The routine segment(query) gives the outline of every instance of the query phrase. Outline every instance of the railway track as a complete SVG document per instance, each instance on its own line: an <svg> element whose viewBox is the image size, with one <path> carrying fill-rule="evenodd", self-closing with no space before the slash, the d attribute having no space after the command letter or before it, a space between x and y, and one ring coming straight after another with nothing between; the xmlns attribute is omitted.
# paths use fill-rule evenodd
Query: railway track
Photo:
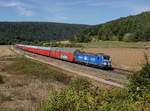
<svg viewBox="0 0 150 111"><path fill-rule="evenodd" d="M72 73L73 74L74 74L86 77L90 79L95 80L99 82L103 82L102 83L116 87L120 87L121 88L125 87L128 83L127 76L129 72L121 69L118 69L114 68L113 70L105 71L107 70L102 70L98 68L96 68L85 66L80 64L76 64L65 61L63 61L56 59L44 56L31 53L27 52L25 52L19 49L15 49L14 47L11 47L11 51L12 50L17 53L22 54L23 54L28 58L40 61L41 62L48 64L61 69L64 70L65 70Z"/></svg>
<svg viewBox="0 0 150 111"><path fill-rule="evenodd" d="M114 68L112 71L112 72L124 75L128 76L129 75L134 72L132 71L130 71L118 68Z"/></svg>

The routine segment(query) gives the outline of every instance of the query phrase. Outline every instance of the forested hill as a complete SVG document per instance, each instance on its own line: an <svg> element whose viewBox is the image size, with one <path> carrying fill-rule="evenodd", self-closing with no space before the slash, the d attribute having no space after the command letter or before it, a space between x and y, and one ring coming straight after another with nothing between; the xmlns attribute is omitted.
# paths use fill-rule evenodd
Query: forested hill
<svg viewBox="0 0 150 111"><path fill-rule="evenodd" d="M71 37L72 37L78 33L83 29L89 26L85 25L69 24L61 23L43 22L0 22L0 44L9 44L22 41L28 41L43 40L58 40L67 39Z"/></svg>
<svg viewBox="0 0 150 111"><path fill-rule="evenodd" d="M146 41L150 40L150 11L148 12L144 12L140 14L132 16L130 16L111 21L103 24L97 25L94 26L84 30L75 38L76 41L81 42L87 42L93 40L111 40L128 41Z"/></svg>

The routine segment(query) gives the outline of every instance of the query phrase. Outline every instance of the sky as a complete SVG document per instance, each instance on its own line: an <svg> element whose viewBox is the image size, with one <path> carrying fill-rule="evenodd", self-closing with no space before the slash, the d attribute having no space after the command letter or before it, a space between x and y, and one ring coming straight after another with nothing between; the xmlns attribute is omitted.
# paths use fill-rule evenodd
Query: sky
<svg viewBox="0 0 150 111"><path fill-rule="evenodd" d="M92 25L99 24L122 17L133 15L140 13L144 11L150 11L150 0L0 0L0 21L34 21L55 22L65 23L84 24L88 24Z"/></svg>

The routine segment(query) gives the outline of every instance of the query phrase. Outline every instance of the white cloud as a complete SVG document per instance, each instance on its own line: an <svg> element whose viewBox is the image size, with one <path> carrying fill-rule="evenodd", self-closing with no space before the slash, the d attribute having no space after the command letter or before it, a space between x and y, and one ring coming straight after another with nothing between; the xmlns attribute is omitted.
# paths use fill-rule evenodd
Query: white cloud
<svg viewBox="0 0 150 111"><path fill-rule="evenodd" d="M103 6L114 7L123 6L129 3L128 2L128 1L114 0L109 0L95 1L94 0L92 1L87 3L88 6L99 7L99 6Z"/></svg>
<svg viewBox="0 0 150 111"><path fill-rule="evenodd" d="M58 7L60 8L55 7L57 8L51 8L48 10L47 11L49 14L49 16L47 20L49 21L58 22L64 22L70 19L64 14L65 10L63 7Z"/></svg>
<svg viewBox="0 0 150 111"><path fill-rule="evenodd" d="M0 7L7 7L5 8L9 7L7 8L11 7L15 7L21 4L17 2L0 2Z"/></svg>
<svg viewBox="0 0 150 111"><path fill-rule="evenodd" d="M17 10L15 11L19 12L17 13L23 16L33 16L34 14L34 12L30 9L26 7L28 6L24 4L24 3L16 1L6 1L8 2L4 1L0 1L0 7L3 8L13 8Z"/></svg>
<svg viewBox="0 0 150 111"><path fill-rule="evenodd" d="M27 16L33 16L34 14L34 12L24 7L18 6L16 8L20 15Z"/></svg>
<svg viewBox="0 0 150 111"><path fill-rule="evenodd" d="M86 4L89 6L95 6L93 7L98 6L108 6L113 5L119 3L117 2L93 2Z"/></svg>
<svg viewBox="0 0 150 111"><path fill-rule="evenodd" d="M150 11L150 6L144 5L132 5L134 6L130 7L132 12L136 14L139 13L146 11Z"/></svg>
<svg viewBox="0 0 150 111"><path fill-rule="evenodd" d="M61 6L72 6L82 4L87 4L91 2L91 0L78 0L80 1L75 0L77 1L65 2L57 2L56 5Z"/></svg>
<svg viewBox="0 0 150 111"><path fill-rule="evenodd" d="M111 6L111 5L124 3L124 1L116 0L73 0L75 1L63 2L56 2L56 5L61 6L74 6L82 4L82 5L87 6L94 6L92 7L100 6L104 6L108 5Z"/></svg>
<svg viewBox="0 0 150 111"><path fill-rule="evenodd" d="M89 6L98 7L103 6L107 7L116 8L117 7L121 9L122 8L126 8L126 9L131 11L131 14L135 14L140 13L146 11L150 11L150 4L138 4L140 3L135 4L135 2L129 1L122 1L120 0L116 1L118 0L114 1L115 0L108 1L94 2L95 1L93 0L93 2L88 2L87 5Z"/></svg>
<svg viewBox="0 0 150 111"><path fill-rule="evenodd" d="M50 5L47 7L45 7L46 16L47 15L49 16L44 18L47 19L45 20L56 22L67 22L65 21L69 20L69 18L65 13L68 8L61 4L62 5L55 3L57 4Z"/></svg>

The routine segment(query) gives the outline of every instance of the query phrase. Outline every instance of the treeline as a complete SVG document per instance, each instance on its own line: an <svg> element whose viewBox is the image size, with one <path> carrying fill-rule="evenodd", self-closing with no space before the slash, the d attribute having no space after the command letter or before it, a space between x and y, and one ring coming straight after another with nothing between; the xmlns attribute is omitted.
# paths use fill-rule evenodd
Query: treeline
<svg viewBox="0 0 150 111"><path fill-rule="evenodd" d="M75 35L81 31L83 29L89 26L85 25L81 25L71 24L60 23L44 22L0 22L0 44L10 44L23 42L24 43L41 41L54 40L61 40L68 39L74 35Z"/></svg>
<svg viewBox="0 0 150 111"><path fill-rule="evenodd" d="M7 44L22 43L26 44L31 43L35 43L39 41L60 40L68 40L78 42L85 42L101 40L105 40L126 41L149 41L150 39L150 12L145 12L138 15L130 16L105 23L103 24L91 26L87 25L68 24L62 23L42 22L0 22L0 44Z"/></svg>
<svg viewBox="0 0 150 111"><path fill-rule="evenodd" d="M97 25L90 27L89 28L84 30L72 39L72 41L83 42L95 41L100 40L107 40L124 41L149 41L150 39L150 12L144 12L142 13L137 15L125 17L126 18L122 18L112 21L108 22L103 24Z"/></svg>

